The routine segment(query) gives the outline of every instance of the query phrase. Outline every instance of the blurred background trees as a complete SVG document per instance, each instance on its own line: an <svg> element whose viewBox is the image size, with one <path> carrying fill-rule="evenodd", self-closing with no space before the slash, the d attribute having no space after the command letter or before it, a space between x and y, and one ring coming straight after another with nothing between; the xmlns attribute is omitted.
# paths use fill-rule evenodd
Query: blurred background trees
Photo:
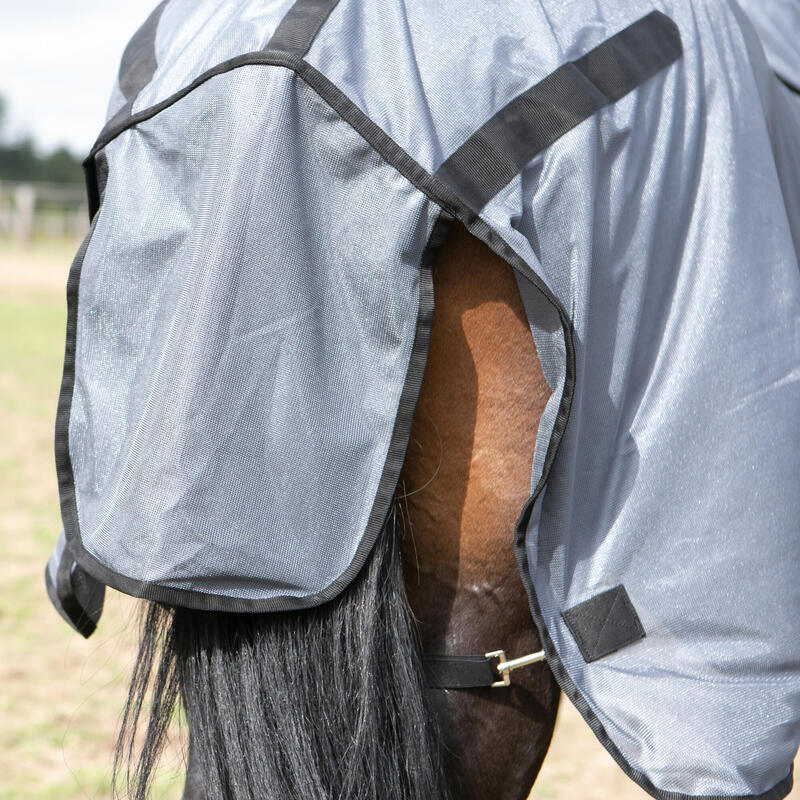
<svg viewBox="0 0 800 800"><path fill-rule="evenodd" d="M83 179L81 160L64 147L46 154L39 153L33 139L29 134L13 138L8 131L8 104L5 98L0 94L0 181L49 183L54 184L75 184L82 185Z"/></svg>
<svg viewBox="0 0 800 800"><path fill-rule="evenodd" d="M0 94L0 239L9 239L26 245L36 238L76 239L82 237L88 226L81 160L63 146L49 153L42 153L30 134L15 135L10 132L8 122L8 103Z"/></svg>

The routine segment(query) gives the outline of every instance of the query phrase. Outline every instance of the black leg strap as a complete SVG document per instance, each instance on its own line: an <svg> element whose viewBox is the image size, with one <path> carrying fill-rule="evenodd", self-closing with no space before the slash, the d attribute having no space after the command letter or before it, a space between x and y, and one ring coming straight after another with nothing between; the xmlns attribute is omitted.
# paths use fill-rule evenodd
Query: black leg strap
<svg viewBox="0 0 800 800"><path fill-rule="evenodd" d="M489 687L499 680L494 665L494 659L488 658L484 655L473 655L463 656L442 655L438 656L424 656L423 665L426 681L429 688L458 689Z"/></svg>

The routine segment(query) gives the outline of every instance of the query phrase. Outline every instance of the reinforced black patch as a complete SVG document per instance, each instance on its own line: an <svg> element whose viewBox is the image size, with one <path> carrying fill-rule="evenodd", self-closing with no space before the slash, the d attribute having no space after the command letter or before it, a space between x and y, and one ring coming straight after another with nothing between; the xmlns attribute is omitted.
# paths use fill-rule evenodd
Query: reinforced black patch
<svg viewBox="0 0 800 800"><path fill-rule="evenodd" d="M582 655L587 663L595 661L628 645L645 637L645 632L627 593L623 585L618 585L591 598L562 613L562 617L577 643Z"/></svg>
<svg viewBox="0 0 800 800"><path fill-rule="evenodd" d="M564 64L533 87L519 95L480 128L439 167L436 174L468 204L477 213L538 154L583 121L604 107L617 101L663 69L675 62L682 54L680 33L675 23L661 12L654 11L599 45L579 59Z"/></svg>

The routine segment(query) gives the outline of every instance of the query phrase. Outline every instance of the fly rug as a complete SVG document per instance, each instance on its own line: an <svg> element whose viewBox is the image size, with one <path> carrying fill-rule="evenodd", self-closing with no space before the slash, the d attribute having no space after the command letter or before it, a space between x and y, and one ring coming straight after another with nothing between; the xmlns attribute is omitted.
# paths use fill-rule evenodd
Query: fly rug
<svg viewBox="0 0 800 800"><path fill-rule="evenodd" d="M64 528L45 573L48 594L63 618L87 638L99 623L106 585L145 600L140 644L113 765L119 791L145 800L176 708L183 708L189 735L186 800L425 800L525 798L545 756L562 692L631 780L661 800L778 800L788 794L800 733L800 184L800 6L786 0L613 0L460 0L439 4L414 0L164 0L124 50L105 125L85 162L91 226L70 271L64 370L56 423L56 462Z"/></svg>

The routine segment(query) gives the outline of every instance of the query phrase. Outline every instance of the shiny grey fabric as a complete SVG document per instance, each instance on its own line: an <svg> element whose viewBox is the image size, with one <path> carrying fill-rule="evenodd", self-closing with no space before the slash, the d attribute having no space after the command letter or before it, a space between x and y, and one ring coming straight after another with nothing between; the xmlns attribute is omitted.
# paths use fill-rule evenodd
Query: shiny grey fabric
<svg viewBox="0 0 800 800"><path fill-rule="evenodd" d="M153 119L123 133L105 148L110 170L104 200L81 271L76 374L69 435L83 548L106 567L133 580L243 599L314 595L330 586L352 562L369 516L385 461L416 328L419 265L432 223L426 199L385 163L303 83L285 69L257 65L217 76ZM250 109L280 107L281 114L259 114L256 125ZM393 225L373 225L392 216Z"/></svg>
<svg viewBox="0 0 800 800"><path fill-rule="evenodd" d="M799 126L771 76L764 83L768 97L759 95L766 64L749 60L737 18L723 6L707 6L701 11L686 6L669 9L681 28L686 56L677 66L562 138L486 208L483 215L543 276L572 314L577 361L577 387L569 425L545 492L534 510L527 540L531 576L550 636L569 675L620 752L658 788L693 795L765 793L788 773L800 739L800 497L800 273L787 210L797 218ZM647 632L646 639L588 665L561 617L565 610L618 584L624 584ZM768 133L772 126L781 145L775 149ZM774 105L774 120L757 113Z"/></svg>
<svg viewBox="0 0 800 800"><path fill-rule="evenodd" d="M110 574L214 598L306 597L334 584L360 547L386 456L414 339L422 253L439 206L408 179L410 157L429 174L514 97L656 8L677 22L685 54L679 61L574 128L533 160L482 209L475 233L517 255L518 284L552 396L539 424L531 485L543 474L567 380L568 343L554 307L528 277L550 288L568 321L577 369L568 425L525 534L525 577L535 593L534 612L562 687L627 773L658 797L779 797L800 739L800 272L800 103L773 75L762 53L779 51L732 0L619 1L549 0L492 4L341 0L317 35L306 59L334 85L326 102L284 67L246 66L213 78L166 110L108 143L109 181L81 275L76 386L69 433L83 546ZM170 1L158 22L154 80L136 96L134 111L159 102L222 60L265 45L290 3ZM563 619L565 610L622 584L647 634L635 643L587 664ZM372 135L347 101L392 139L379 156L363 137Z"/></svg>
<svg viewBox="0 0 800 800"><path fill-rule="evenodd" d="M795 576L800 557L800 298L796 243L800 128L795 111L757 53L746 47L752 32L729 3L666 3L656 5L678 23L686 52L683 62L582 125L539 157L483 211L482 217L511 244L568 309L574 326L578 374L570 424L527 534L530 575L551 637L570 677L624 760L661 790L693 795L730 796L766 793L787 775L800 738L800 585ZM467 28L474 38L483 29L494 47L475 47L471 35L449 36L399 9L403 39L381 24L370 2L340 2L308 57L426 167L434 169L509 98L643 15L642 5L549 3L464 8L445 23ZM648 634L644 641L587 665L560 615L566 609L619 583L625 584ZM555 392L540 422L532 484L538 483L565 376L562 334L529 282L519 281L546 377ZM343 40L359 46L359 69L336 53ZM380 69L390 55L406 78L397 82ZM491 81L451 79L477 69Z"/></svg>
<svg viewBox="0 0 800 800"><path fill-rule="evenodd" d="M227 60L242 54L263 49L266 45L282 18L292 5L292 0L227 0L224 4L213 0L170 0L162 14L155 38L155 51L158 68L152 82L138 94L133 108L135 112L152 106L190 83L203 72Z"/></svg>
<svg viewBox="0 0 800 800"><path fill-rule="evenodd" d="M775 72L796 88L800 88L800 0L738 0L750 18L762 41L768 62Z"/></svg>

